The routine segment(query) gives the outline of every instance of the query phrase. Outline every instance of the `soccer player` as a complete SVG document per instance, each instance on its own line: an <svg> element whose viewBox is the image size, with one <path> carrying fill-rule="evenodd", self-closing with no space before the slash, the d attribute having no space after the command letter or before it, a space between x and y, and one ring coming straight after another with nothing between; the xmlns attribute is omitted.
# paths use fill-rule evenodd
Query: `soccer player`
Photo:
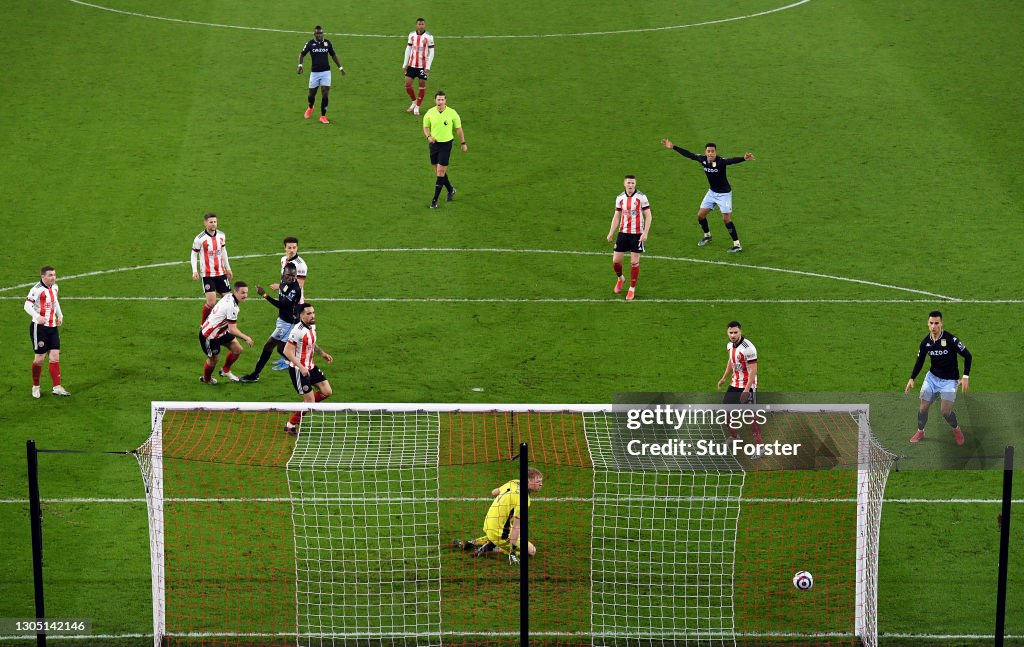
<svg viewBox="0 0 1024 647"><path fill-rule="evenodd" d="M298 299L295 303L296 305L305 301L305 295L304 286L307 274L307 266L305 261L298 254L298 238L289 236L284 239L284 248L285 254L281 260L282 273L288 263L294 264L296 269L298 285L300 289ZM282 355L275 363L273 367L274 370L287 370L288 364ZM279 290L279 283L274 283L269 286L274 290ZM287 334L286 332L282 342L287 341ZM281 346L283 349L283 342Z"/></svg>
<svg viewBox="0 0 1024 647"><path fill-rule="evenodd" d="M32 398L40 398L41 394L40 380L43 361L48 357L48 366L53 386L51 391L53 395L66 396L71 395L61 384L61 377L59 361L60 353L59 327L63 324L63 314L59 303L55 269L48 265L41 268L39 282L29 291L23 308L31 319L29 330L34 352L32 367Z"/></svg>
<svg viewBox="0 0 1024 647"><path fill-rule="evenodd" d="M205 301L202 311L201 322L205 322L215 304L227 294L231 292L229 282L233 277L226 249L226 235L218 229L218 219L215 213L205 213L204 218L204 230L194 238L190 260L193 281L201 278L205 295Z"/></svg>
<svg viewBox="0 0 1024 647"><path fill-rule="evenodd" d="M309 80L308 107L304 114L304 118L309 119L312 115L318 87L321 93L321 115L319 121L323 124L330 124L326 116L329 100L329 92L331 84L331 71L328 56L332 58L342 76L346 76L346 71L341 64L330 40L325 39L322 26L316 25L314 29L314 38L308 41L300 52L298 61L297 74L301 75L303 71L303 61L306 54L311 54L312 68Z"/></svg>
<svg viewBox="0 0 1024 647"><path fill-rule="evenodd" d="M446 94L439 90L435 95L435 107L430 108L423 117L423 131L429 144L430 162L436 173L436 182L430 208L434 209L438 208L438 200L442 188L447 188L447 202L453 201L456 190L452 185L447 174L447 167L449 163L452 144L454 138L453 131L457 132L461 143L461 150L464 154L468 149L459 114L446 104Z"/></svg>
<svg viewBox="0 0 1024 647"><path fill-rule="evenodd" d="M298 306L302 303L301 296L302 292L297 279L296 268L293 263L288 263L283 270L281 284L274 284L270 287L278 290L280 297L276 299L268 294L261 286L257 286L256 290L259 295L278 308L278 317L274 331L264 344L261 354L252 372L243 376L238 380L244 383L253 383L258 381L261 373L275 349L283 355L284 346L292 329L298 320Z"/></svg>
<svg viewBox="0 0 1024 647"><path fill-rule="evenodd" d="M478 557L494 551L499 551L509 556L511 563L517 564L520 547L520 520L521 492L520 481L515 479L507 482L491 491L491 496L495 497L486 515L483 526L484 536L476 539L464 541L457 539L453 542L453 546L468 552L473 550L473 556ZM527 506L531 504L529 493L539 492L543 485L543 474L535 468L528 468L528 483ZM527 543L530 557L536 554L536 547L532 541Z"/></svg>
<svg viewBox="0 0 1024 647"><path fill-rule="evenodd" d="M405 79L405 89L412 102L407 111L419 116L422 102L425 94L428 77L435 51L434 37L426 31L425 19L421 17L416 20L416 29L409 33L403 61L403 67ZM412 81L418 77L418 98L414 91Z"/></svg>
<svg viewBox="0 0 1024 647"><path fill-rule="evenodd" d="M963 392L968 392L972 355L963 342L943 328L942 312L936 310L929 313L927 324L929 331L920 344L919 350L911 376L905 387L905 393L909 392L914 386L916 378L922 369L926 355L931 358L931 365L921 388L917 427L916 433L910 439L910 443L917 443L924 439L928 413L936 397L941 398L940 409L941 413L952 429L953 436L957 445L964 445L964 435L958 423L953 407L958 382ZM957 355L964 356L964 368L962 377L960 376Z"/></svg>
<svg viewBox="0 0 1024 647"><path fill-rule="evenodd" d="M756 348L752 342L744 337L740 323L734 320L727 323L727 351L728 355L726 368L716 387L718 390L729 379L729 386L723 398L723 404L753 404L756 400L758 361ZM752 425L755 444L762 444L761 426L755 421ZM739 438L738 430L730 427L730 433L733 438Z"/></svg>
<svg viewBox="0 0 1024 647"><path fill-rule="evenodd" d="M329 383L319 367L314 364L314 353L320 354L328 363L333 363L333 357L318 346L317 339L315 310L310 303L299 304L299 322L293 327L283 353L290 363L289 371L293 386L302 398L303 402L312 403L320 402L332 395L332 390ZM285 426L285 432L296 436L304 412L298 411L292 414Z"/></svg>
<svg viewBox="0 0 1024 647"><path fill-rule="evenodd" d="M283 242L285 254L281 259L281 265L282 273L284 272L288 264L292 264L296 272L296 276L299 287L303 289L307 274L307 264L298 254L298 248L299 240L295 237L290 236L285 238ZM270 284L270 289L279 290L279 284Z"/></svg>
<svg viewBox="0 0 1024 647"><path fill-rule="evenodd" d="M245 282L236 281L231 293L223 297L215 306L201 326L199 332L199 342L207 358L204 363L203 374L200 378L200 382L213 385L217 384L217 380L212 377L222 347L227 346L229 351L220 375L234 382L240 381L231 371L233 364L244 350L236 338L242 338L251 348L254 341L237 327L240 303L248 298L248 287Z"/></svg>
<svg viewBox="0 0 1024 647"><path fill-rule="evenodd" d="M625 191L619 194L616 199L614 212L607 239L610 243L618 230L613 253L613 269L617 278L612 292L620 293L625 281L622 271L624 253L629 250L631 262L630 285L626 295L626 301L632 301L635 297L635 291L640 269L640 256L644 251L644 244L647 240L652 220L651 209L646 195L636 189L636 179L634 175L626 175L624 179Z"/></svg>
<svg viewBox="0 0 1024 647"><path fill-rule="evenodd" d="M672 149L684 156L701 163L710 187L702 201L698 213L698 221L704 233L697 245L702 247L711 242L712 238L706 216L717 205L721 213L726 228L731 236L734 245L727 251L731 253L741 252L743 248L740 243L736 229L731 219L732 209L732 189L727 177L727 166L756 159L752 153L746 152L743 157L723 158L718 157L716 143L706 143L704 155L698 155L675 145L669 139L663 139L662 144L667 148Z"/></svg>

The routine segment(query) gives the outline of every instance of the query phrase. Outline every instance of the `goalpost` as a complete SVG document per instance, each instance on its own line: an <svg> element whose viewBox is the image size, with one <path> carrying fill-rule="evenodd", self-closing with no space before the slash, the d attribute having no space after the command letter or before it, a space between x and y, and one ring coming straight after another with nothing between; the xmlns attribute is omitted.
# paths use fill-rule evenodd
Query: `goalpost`
<svg viewBox="0 0 1024 647"><path fill-rule="evenodd" d="M493 489L518 476L515 460L519 442L529 443L529 462L545 474L543 489L531 495L530 538L538 553L530 561L530 629L532 644L613 645L697 645L794 644L876 645L878 538L885 482L894 459L871 434L866 407L819 405L775 407L763 429L765 441L801 442L812 450L799 461L769 457L632 456L625 441L642 437L628 429L624 415L606 406L568 405L294 404L154 402L151 435L137 453L146 488L151 542L154 645L518 645L518 571L499 550L473 558ZM721 426L697 425L671 430L677 442L724 441ZM285 419L296 409L307 410L297 438L283 432ZM789 580L800 569L814 574L815 588L798 592Z"/></svg>

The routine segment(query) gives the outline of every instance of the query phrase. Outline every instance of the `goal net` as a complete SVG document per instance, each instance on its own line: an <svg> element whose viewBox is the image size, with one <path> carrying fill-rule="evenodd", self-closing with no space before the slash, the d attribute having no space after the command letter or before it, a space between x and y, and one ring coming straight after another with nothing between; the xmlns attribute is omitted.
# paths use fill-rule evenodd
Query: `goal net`
<svg viewBox="0 0 1024 647"><path fill-rule="evenodd" d="M155 645L514 645L519 643L519 569L484 527L496 491L518 477L518 443L529 443L529 464L543 473L543 488L531 494L530 541L537 548L529 569L531 643L538 645L875 645L877 636L876 599L878 538L885 481L894 458L871 436L866 408L819 405L774 410L761 429L765 442L799 443L807 449L800 457L731 455L713 456L634 454L629 450L669 438L661 431L631 432L625 416L606 407L570 405L309 405L297 438L283 432L293 406L246 403L154 403L151 435L137 451L149 507ZM725 443L729 431L714 423L670 429L675 444ZM791 583L794 572L811 571L815 587L801 592Z"/></svg>

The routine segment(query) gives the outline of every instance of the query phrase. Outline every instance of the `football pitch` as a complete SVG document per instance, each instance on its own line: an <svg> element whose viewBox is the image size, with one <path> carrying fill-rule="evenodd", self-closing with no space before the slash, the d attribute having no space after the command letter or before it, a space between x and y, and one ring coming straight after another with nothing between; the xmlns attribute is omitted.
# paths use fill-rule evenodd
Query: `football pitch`
<svg viewBox="0 0 1024 647"><path fill-rule="evenodd" d="M1015 338L1024 314L1021 207L1024 183L1015 163L1023 133L1020 29L1024 5L1006 0L986 3L862 0L759 0L611 2L391 3L296 6L264 1L14 0L3 4L0 184L9 263L0 291L0 337L9 368L0 377L0 619L33 616L24 442L34 438L40 447L116 451L136 449L149 434L151 400L295 402L296 395L282 374L267 370L259 384L203 386L196 336L202 296L190 276L187 254L207 210L219 214L236 278L265 286L276 281L283 236L297 236L310 270L306 291L317 309L320 343L336 360L325 368L338 402L609 403L616 392L710 392L724 367L727 321L738 319L759 350L762 391L901 394L933 308L974 354L971 391L981 396L1019 391L1016 370L1024 355ZM905 457L889 481L882 520L878 612L882 645L989 645L994 625L999 471L912 469L915 464L982 464L969 458L1024 439L1022 427L1002 429L995 437L956 448L940 415L933 409L925 444L910 446L917 397L907 395L902 415L873 419L874 431L889 449ZM92 618L94 639L56 644L145 645L152 630L147 520L138 466L131 456L93 453L41 456L48 616ZM453 152L450 174L457 200L428 209L434 183L419 119L409 115L399 70L405 35L421 14L438 41L426 101L440 88L463 119L469 152ZM64 315L61 368L71 398L52 397L44 370L42 399L31 399L25 296L44 264L56 266ZM627 172L651 200L653 222L634 303L614 294L607 229ZM729 238L716 211L709 216L714 243L700 249L695 213L707 186L699 165L659 146L663 137L698 153L711 140L725 157L752 151L758 159L729 169L742 254L726 254ZM323 25L349 75L334 78L328 126L304 119L307 74L295 75L295 62L315 23ZM1024 645L1024 506L1015 504L1006 644ZM258 342L236 365L248 371L274 324L275 309L254 296L242 306L239 327ZM544 497L579 496L580 485L550 479ZM538 626L554 628L564 619L540 606ZM537 524L552 523L538 497ZM560 557L551 572L579 567ZM956 409L970 418L971 393Z"/></svg>

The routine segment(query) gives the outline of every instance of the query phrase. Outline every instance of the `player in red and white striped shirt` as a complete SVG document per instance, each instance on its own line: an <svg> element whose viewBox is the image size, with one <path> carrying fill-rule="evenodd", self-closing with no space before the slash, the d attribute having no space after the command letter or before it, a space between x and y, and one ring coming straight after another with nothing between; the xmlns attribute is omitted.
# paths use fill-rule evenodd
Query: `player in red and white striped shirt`
<svg viewBox="0 0 1024 647"><path fill-rule="evenodd" d="M424 18L418 18L416 22L416 29L409 33L403 61L403 68L405 76L405 89L412 102L407 111L417 116L425 94L427 81L435 50L434 37L426 31ZM419 91L418 96L414 93L412 82L414 78L419 78Z"/></svg>
<svg viewBox="0 0 1024 647"><path fill-rule="evenodd" d="M322 372L314 363L314 354L319 354L329 363L333 363L333 357L319 347L315 324L316 320L315 311L311 304L306 303L300 305L299 321L293 328L284 349L284 354L289 363L289 372L293 386L306 403L317 403L333 395L331 386ZM291 415L284 429L290 434L296 434L303 415L303 411L297 411Z"/></svg>
<svg viewBox="0 0 1024 647"><path fill-rule="evenodd" d="M231 292L229 282L233 277L226 249L226 235L218 229L218 222L216 214L207 212L204 216L204 231L195 237L190 258L193 280L202 280L205 297L201 321L205 321L219 298Z"/></svg>
<svg viewBox="0 0 1024 647"><path fill-rule="evenodd" d="M607 239L610 243L618 230L613 255L613 269L617 278L613 291L616 294L621 292L625 279L622 272L622 264L624 253L629 250L631 261L630 287L627 292L626 301L634 300L636 286L639 274L640 255L644 252L644 244L647 240L652 218L650 205L646 195L636 189L636 179L634 175L626 175L624 179L625 191L616 197L615 209Z"/></svg>
<svg viewBox="0 0 1024 647"><path fill-rule="evenodd" d="M244 350L235 337L245 340L249 347L253 347L253 339L237 328L240 303L246 301L248 294L248 287L245 282L239 281L234 284L233 292L225 296L216 304L200 327L198 337L201 348L207 357L200 381L207 384L217 384L217 380L212 377L222 346L228 346L229 352L220 375L234 382L241 381L231 371L233 364Z"/></svg>
<svg viewBox="0 0 1024 647"><path fill-rule="evenodd" d="M741 324L734 320L727 323L727 333L729 340L727 347L728 356L726 368L722 377L717 384L718 389L731 377L730 384L724 397L723 404L753 404L756 399L758 361L756 346L743 336ZM757 422L752 422L754 440L757 445L762 443L761 427ZM737 430L729 428L733 437L738 438Z"/></svg>
<svg viewBox="0 0 1024 647"><path fill-rule="evenodd" d="M299 285L303 290L303 294L302 299L304 296L304 286L307 275L308 269L306 262L299 256L298 251L299 239L293 236L287 236L283 241L285 253L280 262L282 274L289 263L295 266L297 281ZM280 283L272 283L269 287L274 290L279 290Z"/></svg>
<svg viewBox="0 0 1024 647"><path fill-rule="evenodd" d="M29 329L35 355L32 365L32 397L39 398L41 394L40 382L43 360L48 357L49 361L49 370L53 384L52 394L62 396L70 396L69 392L62 386L59 362L60 350L59 328L63 322L63 314L59 303L55 269L51 266L43 266L40 271L40 281L30 290L23 308L32 320Z"/></svg>

